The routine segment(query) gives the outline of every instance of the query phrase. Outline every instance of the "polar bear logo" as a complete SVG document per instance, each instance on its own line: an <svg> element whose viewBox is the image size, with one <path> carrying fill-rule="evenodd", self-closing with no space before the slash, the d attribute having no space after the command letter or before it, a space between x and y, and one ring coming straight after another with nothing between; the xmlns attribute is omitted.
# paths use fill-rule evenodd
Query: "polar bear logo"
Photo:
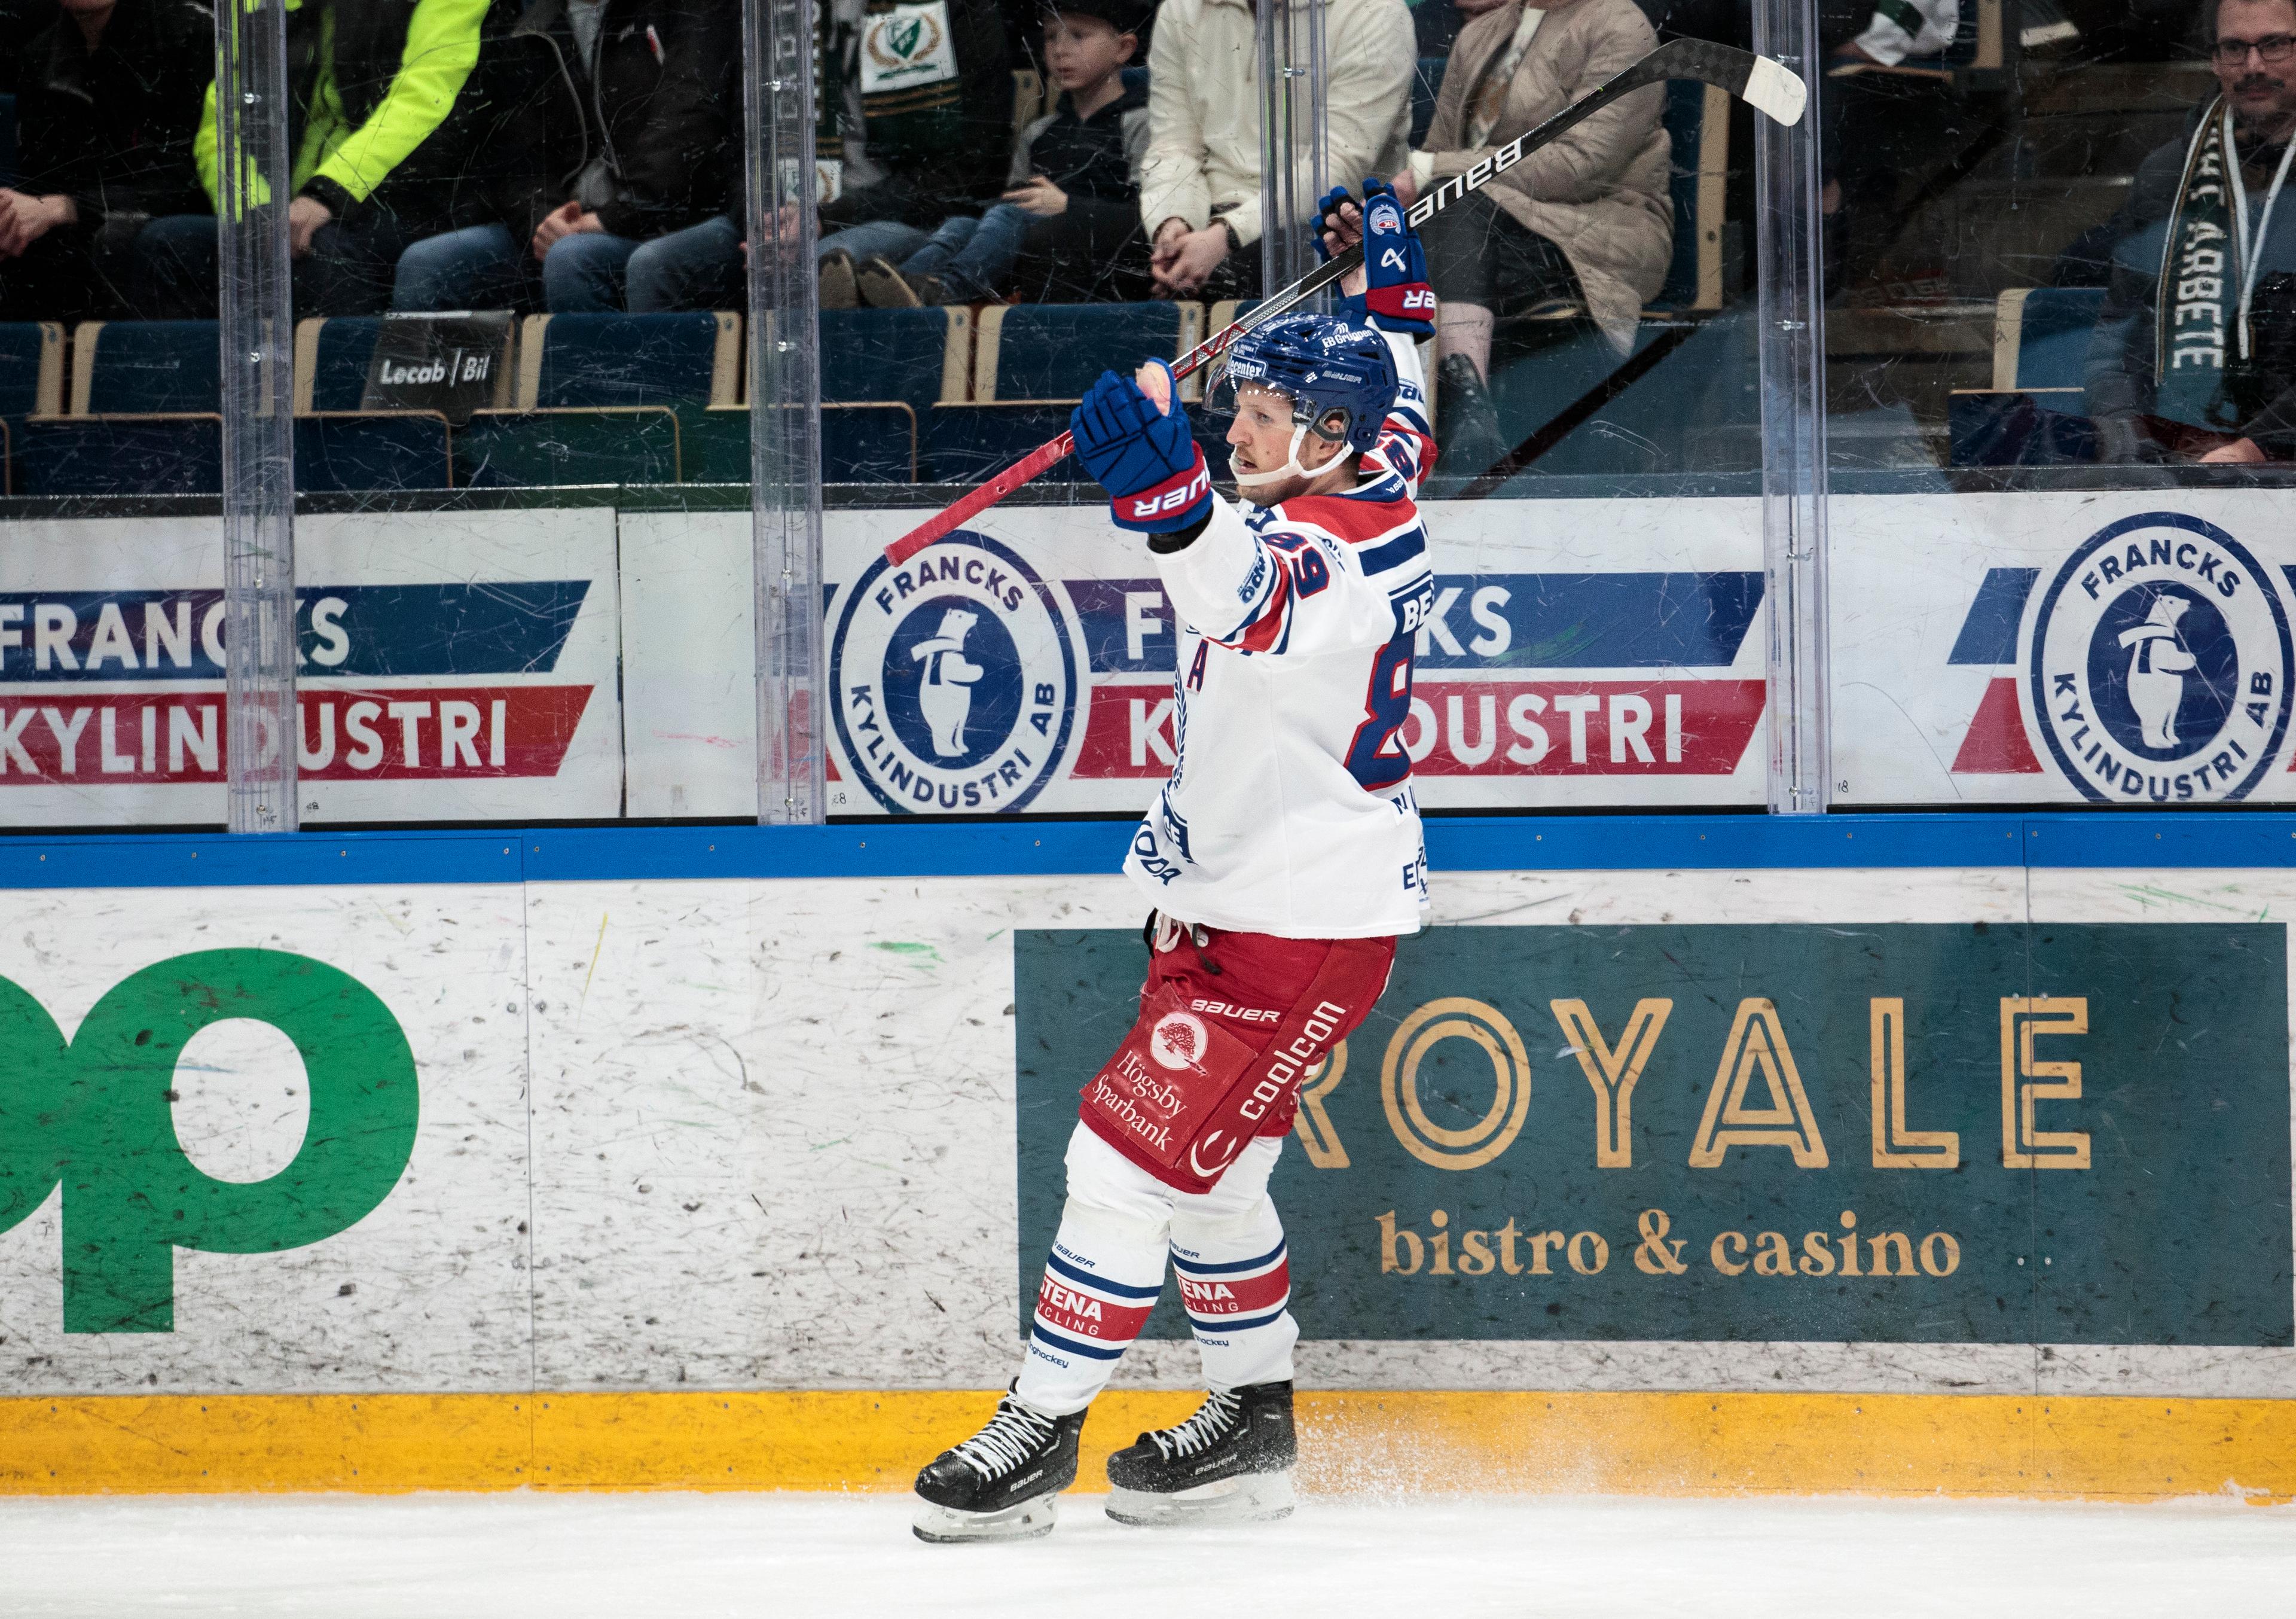
<svg viewBox="0 0 2296 1619"><path fill-rule="evenodd" d="M2173 750L2180 744L2174 724L2182 703L2185 675L2196 668L2196 657L2184 644L2177 626L2192 604L2185 596L2165 591L2155 599L2145 621L2119 635L2120 645L2131 649L2126 685L2128 701L2140 723L2142 745L2155 750Z"/></svg>
<svg viewBox="0 0 2296 1619"><path fill-rule="evenodd" d="M964 656L964 641L978 620L978 613L955 607L946 609L936 634L911 647L910 657L924 662L922 684L918 696L919 709L929 727L934 753L944 758L961 757L965 752L964 733L972 702L972 685L982 678L986 669Z"/></svg>

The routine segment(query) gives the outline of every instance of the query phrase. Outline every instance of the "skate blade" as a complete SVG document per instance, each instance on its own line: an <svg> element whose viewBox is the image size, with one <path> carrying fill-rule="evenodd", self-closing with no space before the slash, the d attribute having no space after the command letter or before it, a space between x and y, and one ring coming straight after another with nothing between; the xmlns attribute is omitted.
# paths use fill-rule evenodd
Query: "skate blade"
<svg viewBox="0 0 2296 1619"><path fill-rule="evenodd" d="M1209 1524L1271 1521L1291 1516L1297 1504L1292 1472L1271 1474L1250 1475L1168 1495L1112 1487L1105 1509L1108 1517L1119 1523L1143 1527L1171 1527Z"/></svg>
<svg viewBox="0 0 2296 1619"><path fill-rule="evenodd" d="M1056 1524L1056 1495L1048 1494L996 1512L965 1512L919 1500L913 1520L913 1532L920 1541L939 1544L1028 1540L1049 1534Z"/></svg>

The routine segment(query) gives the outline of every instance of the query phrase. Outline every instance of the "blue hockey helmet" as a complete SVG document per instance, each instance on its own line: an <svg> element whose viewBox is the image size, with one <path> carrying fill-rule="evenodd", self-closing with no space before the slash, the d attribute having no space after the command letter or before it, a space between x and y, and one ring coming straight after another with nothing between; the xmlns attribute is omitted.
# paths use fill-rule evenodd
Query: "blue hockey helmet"
<svg viewBox="0 0 2296 1619"><path fill-rule="evenodd" d="M1392 352L1382 333L1323 314L1293 312L1276 316L1238 338L1227 352L1222 373L1214 384L1214 407L1233 411L1236 390L1256 385L1283 394L1292 400L1294 422L1328 440L1343 440L1357 454L1373 449L1398 395L1398 379ZM1324 425L1335 414L1343 419L1334 428Z"/></svg>

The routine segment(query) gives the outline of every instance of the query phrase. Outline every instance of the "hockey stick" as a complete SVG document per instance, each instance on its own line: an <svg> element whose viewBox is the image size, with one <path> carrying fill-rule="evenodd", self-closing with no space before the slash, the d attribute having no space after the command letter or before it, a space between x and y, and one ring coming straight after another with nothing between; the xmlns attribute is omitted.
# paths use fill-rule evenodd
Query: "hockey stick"
<svg viewBox="0 0 2296 1619"><path fill-rule="evenodd" d="M1802 79L1778 62L1724 44L1683 37L1662 45L1582 99L1440 185L1412 205L1406 218L1414 228L1584 120L1636 90L1671 79L1691 79L1723 89L1781 124L1792 126L1801 118L1808 94ZM886 547L887 562L898 566L1072 454L1073 438L1065 431ZM1184 379L1221 356L1239 337L1302 303L1362 266L1360 243L1334 257L1184 355L1171 366L1176 379Z"/></svg>

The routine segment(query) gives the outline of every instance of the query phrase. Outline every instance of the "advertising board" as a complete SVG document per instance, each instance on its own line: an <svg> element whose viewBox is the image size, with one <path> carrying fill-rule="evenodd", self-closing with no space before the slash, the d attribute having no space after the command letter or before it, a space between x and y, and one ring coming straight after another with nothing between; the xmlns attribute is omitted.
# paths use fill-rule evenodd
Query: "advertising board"
<svg viewBox="0 0 2296 1619"><path fill-rule="evenodd" d="M299 765L305 822L510 820L618 815L622 799L614 514L594 510L445 515L311 514L298 521ZM226 749L221 536L214 519L20 522L0 559L0 826L217 825L224 819Z"/></svg>

